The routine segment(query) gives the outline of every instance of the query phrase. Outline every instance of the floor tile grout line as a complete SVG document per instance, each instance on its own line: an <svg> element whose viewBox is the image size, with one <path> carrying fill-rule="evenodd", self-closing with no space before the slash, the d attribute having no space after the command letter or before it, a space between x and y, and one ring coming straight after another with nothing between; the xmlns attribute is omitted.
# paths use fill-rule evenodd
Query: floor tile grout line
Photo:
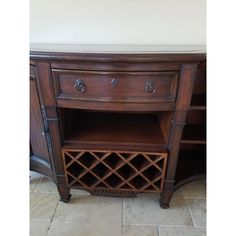
<svg viewBox="0 0 236 236"><path fill-rule="evenodd" d="M160 234L158 226L156 227L157 229L157 236L160 236Z"/></svg>
<svg viewBox="0 0 236 236"><path fill-rule="evenodd" d="M206 227L204 226L197 226L193 228L200 229L206 229Z"/></svg>
<svg viewBox="0 0 236 236"><path fill-rule="evenodd" d="M122 198L122 216L121 214L122 219L121 217L122 223L121 236L123 236L124 232L124 198Z"/></svg>
<svg viewBox="0 0 236 236"><path fill-rule="evenodd" d="M56 192L50 191L39 190L35 192L37 193L41 193L54 194L58 194L59 196L58 192L54 191Z"/></svg>
<svg viewBox="0 0 236 236"><path fill-rule="evenodd" d="M190 228L206 228L201 226L194 227L194 225L173 225L165 224L167 225L163 224L143 224L137 223L139 224L131 223L129 224L124 224L124 226L137 226L152 227L175 227Z"/></svg>
<svg viewBox="0 0 236 236"><path fill-rule="evenodd" d="M184 198L184 194L182 189L179 189L181 196L183 200L183 204L184 203L182 207L183 207L183 210L186 206L187 210L186 208L187 212L189 212L192 223L192 226L194 226L194 222L193 221L190 213L188 207L186 199Z"/></svg>
<svg viewBox="0 0 236 236"><path fill-rule="evenodd" d="M36 191L34 192L30 192L32 193L39 194L43 193L41 194L45 194L58 195L58 196L60 195L56 192L52 192L40 191Z"/></svg>
<svg viewBox="0 0 236 236"><path fill-rule="evenodd" d="M184 200L206 200L206 198L197 197L185 198L184 196Z"/></svg>
<svg viewBox="0 0 236 236"><path fill-rule="evenodd" d="M206 227L200 226L195 227L192 225L193 226L181 225L157 225L157 227L161 227L176 228L193 228L206 229Z"/></svg>
<svg viewBox="0 0 236 236"><path fill-rule="evenodd" d="M49 231L51 227L51 225L54 219L56 212L57 209L60 201L58 200L54 213L50 221L50 222L47 232L46 236L47 236Z"/></svg>
<svg viewBox="0 0 236 236"><path fill-rule="evenodd" d="M31 218L28 220L38 222L49 222L52 220L48 219L37 219Z"/></svg>
<svg viewBox="0 0 236 236"><path fill-rule="evenodd" d="M188 201L185 200L187 207L188 210L190 214L193 224L193 225L195 229L197 225L195 221L191 210L189 205ZM192 199L191 198L191 200L192 200Z"/></svg>
<svg viewBox="0 0 236 236"><path fill-rule="evenodd" d="M37 185L41 182L41 178L43 177L39 176L39 179L38 177L37 181L32 190L29 191L31 192L35 192ZM31 180L30 179L30 181L31 181Z"/></svg>

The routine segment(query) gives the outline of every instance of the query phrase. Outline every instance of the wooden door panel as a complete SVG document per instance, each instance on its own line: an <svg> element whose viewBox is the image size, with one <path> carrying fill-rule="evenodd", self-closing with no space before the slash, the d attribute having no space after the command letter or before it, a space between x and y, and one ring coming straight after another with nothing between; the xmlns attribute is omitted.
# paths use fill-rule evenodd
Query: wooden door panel
<svg viewBox="0 0 236 236"><path fill-rule="evenodd" d="M30 78L30 139L33 155L38 156L48 161L49 161L49 156L47 144L45 135L43 132L43 121L41 112L40 103L37 90L37 85L35 79L35 77L31 75Z"/></svg>

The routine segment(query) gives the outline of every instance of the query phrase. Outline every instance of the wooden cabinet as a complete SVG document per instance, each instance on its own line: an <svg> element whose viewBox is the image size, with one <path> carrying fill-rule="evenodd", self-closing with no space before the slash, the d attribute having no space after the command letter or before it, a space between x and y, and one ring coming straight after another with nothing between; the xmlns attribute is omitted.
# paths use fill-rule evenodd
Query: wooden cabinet
<svg viewBox="0 0 236 236"><path fill-rule="evenodd" d="M77 188L86 190L93 194L116 196L134 196L141 192L157 192L161 193L160 205L164 208L168 207L174 190L183 184L203 176L205 163L206 106L204 100L206 96L205 87L205 54L200 53L134 54L52 53L31 51L31 61L35 75L31 82L31 145L32 149L31 168L47 175L55 181L62 201L67 202L70 198L70 188Z"/></svg>

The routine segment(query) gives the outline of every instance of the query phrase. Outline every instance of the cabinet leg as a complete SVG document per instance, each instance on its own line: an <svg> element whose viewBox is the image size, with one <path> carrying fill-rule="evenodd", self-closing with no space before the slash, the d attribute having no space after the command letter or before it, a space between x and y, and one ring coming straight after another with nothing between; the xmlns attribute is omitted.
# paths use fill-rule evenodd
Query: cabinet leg
<svg viewBox="0 0 236 236"><path fill-rule="evenodd" d="M161 194L160 200L159 200L161 208L165 209L168 208L169 208L169 204L171 199L173 195L173 190L163 190L163 192Z"/></svg>
<svg viewBox="0 0 236 236"><path fill-rule="evenodd" d="M57 186L60 197L60 200L64 202L65 203L69 202L70 198L71 198L70 189L71 188L69 188L65 185L61 185L61 184Z"/></svg>

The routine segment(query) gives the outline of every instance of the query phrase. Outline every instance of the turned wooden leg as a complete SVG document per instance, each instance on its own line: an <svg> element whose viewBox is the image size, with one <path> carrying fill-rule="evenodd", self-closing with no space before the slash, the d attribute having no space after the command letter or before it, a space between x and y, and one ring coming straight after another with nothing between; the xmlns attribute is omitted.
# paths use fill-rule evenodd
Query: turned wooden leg
<svg viewBox="0 0 236 236"><path fill-rule="evenodd" d="M60 196L60 200L64 202L65 203L69 202L70 198L71 198L70 189L71 188L69 188L65 185L60 184L56 186L58 187L57 188Z"/></svg>
<svg viewBox="0 0 236 236"><path fill-rule="evenodd" d="M173 190L163 190L163 192L161 194L160 200L159 200L161 208L165 209L168 208L169 208L169 204L171 199L173 195Z"/></svg>

